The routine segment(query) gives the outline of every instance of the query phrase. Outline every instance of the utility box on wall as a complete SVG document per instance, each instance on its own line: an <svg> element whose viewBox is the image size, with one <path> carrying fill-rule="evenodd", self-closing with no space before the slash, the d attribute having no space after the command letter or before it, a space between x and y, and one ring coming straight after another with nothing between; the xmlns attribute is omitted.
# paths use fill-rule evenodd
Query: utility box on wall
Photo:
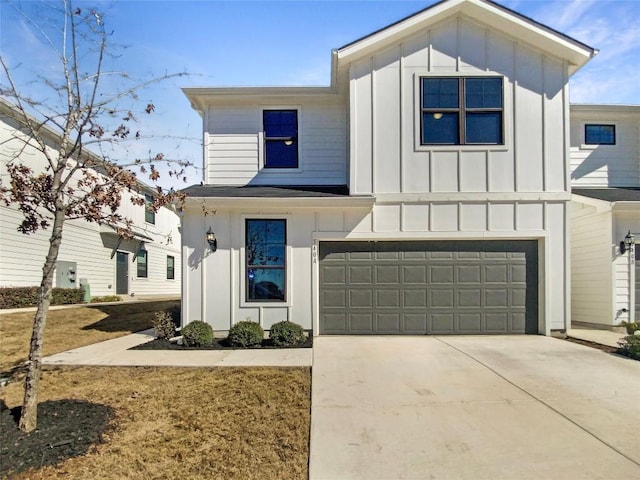
<svg viewBox="0 0 640 480"><path fill-rule="evenodd" d="M56 264L56 287L61 288L76 288L77 270L77 262L59 261Z"/></svg>

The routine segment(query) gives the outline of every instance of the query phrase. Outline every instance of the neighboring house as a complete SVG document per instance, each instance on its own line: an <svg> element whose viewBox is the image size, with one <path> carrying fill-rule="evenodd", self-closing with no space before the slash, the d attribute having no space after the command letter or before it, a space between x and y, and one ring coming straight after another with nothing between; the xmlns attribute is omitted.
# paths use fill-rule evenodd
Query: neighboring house
<svg viewBox="0 0 640 480"><path fill-rule="evenodd" d="M125 192L119 212L134 221L134 239L124 240L111 227L81 220L69 220L65 222L62 243L56 267L55 287L78 288L81 282L88 284L92 296L119 295L179 295L181 279L179 216L165 207L157 212L132 204ZM34 234L26 235L16 231L23 218L15 205L5 206L0 204L0 287L33 286L40 284L51 231L40 230ZM6 164L25 143L17 137L21 135L16 119L18 114L14 106L0 98L0 173L3 183L8 183ZM21 163L37 171L45 169L45 157L33 148L27 148L18 156ZM45 134L53 149L59 138L55 132L49 129ZM146 198L152 199L153 189L144 186Z"/></svg>
<svg viewBox="0 0 640 480"><path fill-rule="evenodd" d="M566 328L570 313L569 286L569 216L570 190L568 78L597 53L594 49L493 2L481 0L446 0L332 52L332 79L330 87L184 88L185 93L204 121L204 184L190 187L183 217L183 321L204 320L220 330L248 317L268 329L274 322L289 319L318 334L417 334L548 333ZM217 250L208 247L207 230L215 231ZM215 211L215 215L203 215L203 208Z"/></svg>
<svg viewBox="0 0 640 480"><path fill-rule="evenodd" d="M640 242L640 106L571 105L571 158L572 200L571 219L572 323L610 327L619 325L621 321L632 321L640 319L640 262L635 262L634 249L619 245L630 232Z"/></svg>

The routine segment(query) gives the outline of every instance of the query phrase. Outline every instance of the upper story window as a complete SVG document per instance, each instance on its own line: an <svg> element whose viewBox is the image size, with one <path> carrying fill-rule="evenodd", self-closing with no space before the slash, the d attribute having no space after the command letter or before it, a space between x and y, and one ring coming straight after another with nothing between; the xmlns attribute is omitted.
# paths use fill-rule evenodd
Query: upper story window
<svg viewBox="0 0 640 480"><path fill-rule="evenodd" d="M297 110L263 110L263 117L264 139L264 168L298 168L298 114Z"/></svg>
<svg viewBox="0 0 640 480"><path fill-rule="evenodd" d="M422 77L421 82L421 145L459 145L480 144L503 145L503 80L499 77Z"/></svg>
<svg viewBox="0 0 640 480"><path fill-rule="evenodd" d="M155 213L152 207L153 203L153 196L145 193L144 195L145 199L145 221L146 223L155 224Z"/></svg>
<svg viewBox="0 0 640 480"><path fill-rule="evenodd" d="M246 278L246 302L261 301L285 301L286 297L286 219L246 219Z"/></svg>
<svg viewBox="0 0 640 480"><path fill-rule="evenodd" d="M607 124L585 124L585 145L616 145L616 138L615 125Z"/></svg>

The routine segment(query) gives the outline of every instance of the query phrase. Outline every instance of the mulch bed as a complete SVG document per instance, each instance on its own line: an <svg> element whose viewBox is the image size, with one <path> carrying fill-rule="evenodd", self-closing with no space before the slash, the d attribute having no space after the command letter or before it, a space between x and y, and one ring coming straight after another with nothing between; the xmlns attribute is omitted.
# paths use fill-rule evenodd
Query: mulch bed
<svg viewBox="0 0 640 480"><path fill-rule="evenodd" d="M130 350L243 350L247 348L231 346L226 339L215 339L213 343L209 345L200 347L189 347L165 340L161 339L155 339L149 342L130 348ZM304 343L292 346L276 346L270 339L266 339L258 346L248 348L255 349L311 348L313 345L313 338L310 334Z"/></svg>
<svg viewBox="0 0 640 480"><path fill-rule="evenodd" d="M619 353L618 348L606 345L602 345L597 343L575 338L571 337L564 337L563 339L570 342L582 345L601 350L608 353Z"/></svg>
<svg viewBox="0 0 640 480"><path fill-rule="evenodd" d="M98 444L103 443L103 434L109 429L109 425L114 416L114 410L108 406L80 400L44 401L38 405L37 429L29 433L22 432L17 428L21 407L8 409L2 401L0 413L0 430L2 434L0 445L0 477L34 468L36 469L46 465L54 465L68 458L83 455Z"/></svg>

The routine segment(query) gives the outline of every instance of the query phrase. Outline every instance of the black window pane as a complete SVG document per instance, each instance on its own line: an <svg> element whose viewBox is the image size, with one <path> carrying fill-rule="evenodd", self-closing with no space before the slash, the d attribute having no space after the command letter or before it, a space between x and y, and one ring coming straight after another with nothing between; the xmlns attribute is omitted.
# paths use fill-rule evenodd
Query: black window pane
<svg viewBox="0 0 640 480"><path fill-rule="evenodd" d="M433 113L427 112L423 114L422 131L422 144L458 144L459 140L458 113Z"/></svg>
<svg viewBox="0 0 640 480"><path fill-rule="evenodd" d="M263 243L261 244L270 243L285 243L285 220L267 220L249 220L247 223L247 244Z"/></svg>
<svg viewBox="0 0 640 480"><path fill-rule="evenodd" d="M148 266L147 257L147 252L143 250L138 252L136 261L137 263L137 277L142 278L147 278L147 264Z"/></svg>
<svg viewBox="0 0 640 480"><path fill-rule="evenodd" d="M422 104L422 108L459 108L459 93L458 84L459 80L455 78L424 78L422 85L422 95L423 93Z"/></svg>
<svg viewBox="0 0 640 480"><path fill-rule="evenodd" d="M276 300L285 301L285 271L281 268L251 268L247 270L247 283L248 287L247 296L247 300Z"/></svg>
<svg viewBox="0 0 640 480"><path fill-rule="evenodd" d="M467 108L502 108L503 101L502 86L502 80L498 78L468 78L465 82L465 104Z"/></svg>
<svg viewBox="0 0 640 480"><path fill-rule="evenodd" d="M585 144L615 145L615 125L589 125L589 124L585 126Z"/></svg>
<svg viewBox="0 0 640 480"><path fill-rule="evenodd" d="M293 110L265 110L263 113L265 136L268 137L297 137L297 111Z"/></svg>
<svg viewBox="0 0 640 480"><path fill-rule="evenodd" d="M265 142L265 167L274 168L297 168L298 164L298 155L297 140L269 140Z"/></svg>
<svg viewBox="0 0 640 480"><path fill-rule="evenodd" d="M484 144L502 144L502 112L491 112L475 113L467 112L465 128L466 128L466 137L467 143Z"/></svg>

